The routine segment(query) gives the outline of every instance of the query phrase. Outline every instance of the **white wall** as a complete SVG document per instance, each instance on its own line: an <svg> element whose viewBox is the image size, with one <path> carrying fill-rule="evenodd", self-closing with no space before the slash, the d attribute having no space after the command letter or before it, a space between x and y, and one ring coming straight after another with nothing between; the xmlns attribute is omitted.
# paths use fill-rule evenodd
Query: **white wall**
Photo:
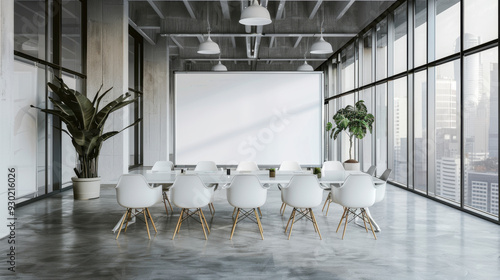
<svg viewBox="0 0 500 280"><path fill-rule="evenodd" d="M13 116L12 107L14 95L12 90L13 88L12 82L14 58L14 44L13 40L14 22L14 0L2 0L0 3L0 119L0 172L0 204L0 238L7 236L10 231L7 226L8 211L7 206L8 190L7 177L8 168L12 163L14 151L12 145L11 136L13 132Z"/></svg>

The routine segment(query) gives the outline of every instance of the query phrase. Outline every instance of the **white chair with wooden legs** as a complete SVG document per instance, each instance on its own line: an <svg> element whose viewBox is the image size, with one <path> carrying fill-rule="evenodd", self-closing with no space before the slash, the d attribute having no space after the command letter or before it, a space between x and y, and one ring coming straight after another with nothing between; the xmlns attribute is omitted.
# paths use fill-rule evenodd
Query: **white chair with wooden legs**
<svg viewBox="0 0 500 280"><path fill-rule="evenodd" d="M327 178L333 180L343 181L345 178L345 170L341 162L339 161L327 161L323 163L322 170L322 176L323 178ZM330 205L332 202L331 192L331 187L329 186L324 189L328 191L329 191L327 197L323 206L322 211L322 213L327 205L327 209L325 215L326 217L328 214Z"/></svg>
<svg viewBox="0 0 500 280"><path fill-rule="evenodd" d="M302 171L302 169L298 162L294 161L283 161L280 165L279 169L277 170L282 171ZM286 208L286 204L283 200L283 196L281 197L282 201L282 204L280 209L280 213L283 217ZM283 186L280 184L278 184L278 188L281 190L282 187L287 187L285 186L287 185Z"/></svg>
<svg viewBox="0 0 500 280"><path fill-rule="evenodd" d="M180 230L182 224L187 218L192 218L201 223L205 239L207 239L207 232L211 233L206 219L201 208L207 206L210 202L214 192L213 188L207 188L200 178L195 174L185 174L177 176L170 191L172 203L176 206L182 209L172 239L174 239L176 235ZM197 214L199 218L198 220L193 216ZM190 209L195 209L195 211L191 211Z"/></svg>
<svg viewBox="0 0 500 280"><path fill-rule="evenodd" d="M230 204L237 209L236 217L234 219L230 237L232 239L237 223L246 218L248 218L257 223L262 240L264 239L263 233L263 229L259 215L256 210L266 203L268 188L263 187L257 176L249 174L241 174L235 176L227 189L227 199ZM255 214L255 220L253 219L252 214ZM252 209L250 210L244 210L246 209Z"/></svg>
<svg viewBox="0 0 500 280"><path fill-rule="evenodd" d="M302 174L293 176L289 184L281 190L283 199L285 203L293 208L292 212L285 228L285 233L287 232L289 224L290 227L288 235L288 239L290 239L293 227L296 222L304 217L312 222L315 230L321 239L322 239L320 231L314 214L312 208L320 205L322 201L323 191L324 190L320 185L316 175L314 174Z"/></svg>
<svg viewBox="0 0 500 280"><path fill-rule="evenodd" d="M161 188L159 187L154 188L149 185L143 175L139 174L127 174L121 176L115 189L116 191L116 196L118 204L127 209L125 214L122 218L120 225L119 231L116 237L118 239L124 223L126 222L124 231L127 232L128 222L132 215L136 215L143 213L149 240L151 238L148 223L148 216L156 233L157 230L152 217L148 208L152 206L161 200ZM137 210L140 209L140 211L132 213L133 210Z"/></svg>
<svg viewBox="0 0 500 280"><path fill-rule="evenodd" d="M196 172L217 172L218 168L215 162L211 161L202 161L198 162L194 170ZM213 203L214 199L213 195L210 202L208 205L211 215L213 216L215 212L215 209ZM214 192L218 188L218 184L211 184L207 187L214 188Z"/></svg>
<svg viewBox="0 0 500 280"><path fill-rule="evenodd" d="M169 172L174 170L174 166L172 162L170 161L156 161L151 170L154 172ZM173 184L160 184L162 188L162 193L163 201L167 215L169 212L167 206L167 202L172 212L173 212L173 209L169 199L167 193L172 185Z"/></svg>
<svg viewBox="0 0 500 280"><path fill-rule="evenodd" d="M236 171L240 172L244 172L259 171L259 167L258 166L255 162L251 161L240 161L236 169Z"/></svg>
<svg viewBox="0 0 500 280"><path fill-rule="evenodd" d="M342 236L342 240L345 235L347 224L351 221L358 217L363 220L366 232L368 232L367 223L369 224L374 237L377 239L373 226L370 219L366 213L366 209L374 204L376 196L376 190L371 176L367 174L353 174L349 176L341 187L333 187L331 192L334 201L344 207L344 211L341 219L336 230L338 231L343 221L345 222ZM358 209L360 209L360 214L356 213ZM348 219L350 214L352 214L352 218Z"/></svg>

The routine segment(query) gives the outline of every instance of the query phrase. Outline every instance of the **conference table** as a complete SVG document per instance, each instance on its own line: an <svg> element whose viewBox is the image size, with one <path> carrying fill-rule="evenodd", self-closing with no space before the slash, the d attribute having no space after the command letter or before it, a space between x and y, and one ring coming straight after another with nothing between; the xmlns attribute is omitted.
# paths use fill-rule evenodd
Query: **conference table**
<svg viewBox="0 0 500 280"><path fill-rule="evenodd" d="M275 177L269 177L269 171L265 170L253 171L240 171L230 170L229 176L227 170L221 170L215 171L204 171L182 170L163 171L141 170L135 170L129 173L134 174L141 174L146 178L147 182L154 185L169 184L173 184L177 176L181 176L184 174L196 174L207 186L212 185L216 185L224 187L229 185L235 175L242 174L251 174L257 176L262 184L271 185L281 185L288 184L294 175L303 174L311 174L311 170L297 171L281 171L277 170ZM333 172L327 172L317 180L325 188L340 186L350 174L361 174L361 171L344 171L343 173ZM380 231L380 228L367 210L367 213L376 231ZM373 177L373 181L376 187L386 183L386 182L375 177ZM119 222L113 229L113 233L119 228Z"/></svg>

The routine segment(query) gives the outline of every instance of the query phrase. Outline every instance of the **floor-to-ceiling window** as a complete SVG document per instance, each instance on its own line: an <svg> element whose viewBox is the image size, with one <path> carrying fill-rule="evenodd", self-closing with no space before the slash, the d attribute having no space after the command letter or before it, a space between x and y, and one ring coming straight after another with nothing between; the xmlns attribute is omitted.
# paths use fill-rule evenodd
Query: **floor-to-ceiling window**
<svg viewBox="0 0 500 280"><path fill-rule="evenodd" d="M15 158L21 180L17 190L17 195L19 202L60 190L71 183L71 177L74 176L75 152L69 137L61 132L61 122L56 117L46 115L28 106L33 105L43 108L51 108L52 104L47 99L53 94L48 90L47 83L53 80L54 76L61 77L69 87L82 92L85 92L85 52L83 47L86 43L85 27L85 20L86 0L14 0L15 19L14 24L14 49L15 53L14 76L16 87L16 126L13 144L18 145Z"/></svg>
<svg viewBox="0 0 500 280"><path fill-rule="evenodd" d="M327 103L338 109L358 99L366 101L376 118L372 137L359 141L360 146L358 158L364 168L375 162L379 176L387 167L393 170L390 180L394 184L495 222L499 223L498 168L498 131L499 127L498 102L499 77L498 66L498 0L408 0L395 3L388 11L387 15L372 23L334 55L346 61L353 48L356 53L351 56L359 58L358 76L354 76L355 81L345 80L344 76L332 75L339 89L338 95L325 98ZM334 160L345 160L345 151L348 147L345 139L328 142L332 149L341 151Z"/></svg>
<svg viewBox="0 0 500 280"><path fill-rule="evenodd" d="M143 37L130 27L129 30L128 42L129 46L128 65L129 85L129 90L133 98L137 98L137 101L133 104L133 108L130 112L129 120L143 119L143 48ZM141 122L129 129L133 132L129 134L129 159L130 167L135 167L143 164L143 123Z"/></svg>

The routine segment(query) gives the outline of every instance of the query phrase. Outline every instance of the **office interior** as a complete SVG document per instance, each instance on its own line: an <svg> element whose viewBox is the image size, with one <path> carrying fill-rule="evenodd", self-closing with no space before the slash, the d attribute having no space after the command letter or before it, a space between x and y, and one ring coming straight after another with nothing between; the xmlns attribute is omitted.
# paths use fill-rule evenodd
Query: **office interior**
<svg viewBox="0 0 500 280"><path fill-rule="evenodd" d="M273 23L262 26L246 26L239 23L240 13L254 1L139 0L1 0L0 5L1 165L6 181L9 169L15 167L18 180L14 197L5 182L0 190L0 220L7 225L12 221L10 205L16 204L17 276L29 279L84 277L108 279L212 279L216 278L385 279L492 279L500 274L500 217L498 187L499 71L498 22L499 6L496 0L406 0L394 1L316 0L306 1L266 0L255 1L269 11ZM292 76L297 73L320 76L319 138L314 144L322 161L344 161L349 159L349 139L345 134L333 141L323 129L339 109L362 100L375 118L373 131L354 143L354 154L364 171L374 164L379 177L385 169L392 169L385 200L370 210L382 227L375 241L361 228L350 225L345 240L335 231L343 209L334 204L327 217L318 207L316 213L324 240L319 240L310 225L299 225L290 241L282 234L287 220L278 214L281 205L279 189L270 189L263 217L265 240L260 240L256 229L250 226L232 241L227 241L232 211L223 192L215 195L216 214L210 220L212 232L206 241L195 223L188 225L174 241L170 238L180 213L166 214L161 202L150 209L159 231L151 240L146 239L143 226L137 223L117 241L111 229L124 212L117 202L114 187L122 174L151 168L156 161L169 160L176 164L179 132L177 100L178 78L182 74L217 75L248 74L248 88L260 83L257 74L278 73ZM111 116L107 129L121 129L140 117L141 123L120 133L103 144L99 164L102 186L100 198L83 202L73 200L71 190L76 156L69 138L56 127L61 123L29 106L50 107L48 83L55 77L63 77L68 86L92 97L101 88L113 88L107 101L129 91L138 101ZM197 53L198 47L210 37L220 48L220 54L206 55ZM321 37L332 46L332 53L311 54L312 45ZM2 226L0 230L2 255L9 253L10 227ZM195 161L179 164L178 168L193 169ZM0 275L12 275L5 264ZM235 168L234 164L225 162L220 167ZM227 71L215 71L222 64Z"/></svg>

